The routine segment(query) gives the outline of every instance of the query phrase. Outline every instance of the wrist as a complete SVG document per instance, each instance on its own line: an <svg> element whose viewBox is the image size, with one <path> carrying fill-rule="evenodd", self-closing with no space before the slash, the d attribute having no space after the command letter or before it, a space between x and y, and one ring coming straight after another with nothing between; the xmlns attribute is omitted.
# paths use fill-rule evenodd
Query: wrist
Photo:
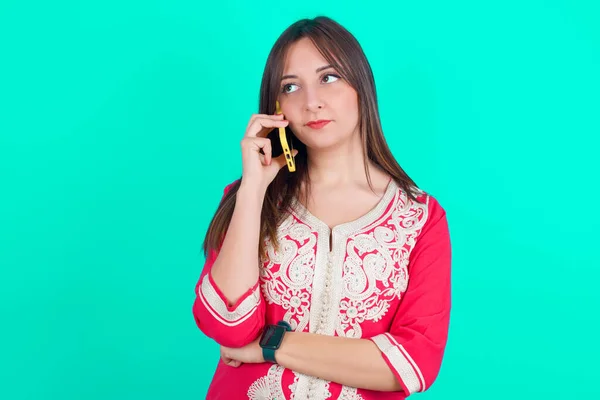
<svg viewBox="0 0 600 400"><path fill-rule="evenodd" d="M240 197L254 199L262 202L265 196L267 187L263 185L250 182L246 182L242 181L238 190L237 194L238 198Z"/></svg>
<svg viewBox="0 0 600 400"><path fill-rule="evenodd" d="M295 339L297 338L298 332L291 331L293 332L288 332L284 335L283 339L279 348L275 354L278 364L282 366L288 365L287 361L289 358L291 348Z"/></svg>

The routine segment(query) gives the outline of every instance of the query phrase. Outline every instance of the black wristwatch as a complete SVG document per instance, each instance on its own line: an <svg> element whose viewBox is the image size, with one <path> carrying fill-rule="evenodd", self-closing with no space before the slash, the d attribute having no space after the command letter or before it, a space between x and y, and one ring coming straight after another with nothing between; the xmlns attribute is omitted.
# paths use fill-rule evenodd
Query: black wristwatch
<svg viewBox="0 0 600 400"><path fill-rule="evenodd" d="M291 331L292 329L291 325L284 321L280 321L275 325L267 325L264 330L260 339L259 344L263 352L263 358L268 362L276 363L275 352L280 346L283 340L284 335L286 331Z"/></svg>

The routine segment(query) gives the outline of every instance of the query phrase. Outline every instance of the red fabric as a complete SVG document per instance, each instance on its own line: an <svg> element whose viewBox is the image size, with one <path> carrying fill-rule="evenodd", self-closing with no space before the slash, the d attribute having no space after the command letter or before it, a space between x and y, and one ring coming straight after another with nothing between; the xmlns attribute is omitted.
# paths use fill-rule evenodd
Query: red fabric
<svg viewBox="0 0 600 400"><path fill-rule="evenodd" d="M446 213L434 197L422 192L417 202L409 201L401 189L392 183L377 207L358 220L336 227L333 232L333 250L329 250L329 228L299 205L293 206L291 215L279 226L280 252L275 252L269 241L265 241L270 256L262 262L259 281L234 305L229 307L225 298L210 276L210 268L218 254L212 251L207 259L197 285L193 312L198 328L218 343L232 347L243 346L257 338L265 324L285 320L291 324L294 330L329 335L370 339L379 347L382 356L404 389L399 392L381 392L352 388L306 376L273 364L245 364L235 369L219 361L208 394L207 399L290 399L293 393L295 399L404 399L412 393L427 390L438 376L447 339L451 304L451 245Z"/></svg>

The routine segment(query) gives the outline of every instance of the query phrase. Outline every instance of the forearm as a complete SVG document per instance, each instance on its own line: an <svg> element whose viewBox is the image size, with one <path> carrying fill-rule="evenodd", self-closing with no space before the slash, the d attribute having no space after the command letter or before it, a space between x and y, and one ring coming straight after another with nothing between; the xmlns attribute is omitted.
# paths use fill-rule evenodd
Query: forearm
<svg viewBox="0 0 600 400"><path fill-rule="evenodd" d="M345 385L359 388L382 391L400 391L401 387L383 358L379 349L373 342L367 339L355 339L296 332L288 332L284 337L283 343L276 353L277 364L297 372Z"/></svg>
<svg viewBox="0 0 600 400"><path fill-rule="evenodd" d="M232 217L218 256L211 270L211 275L214 281L228 300L231 306L252 287L257 283L259 275L259 264L258 249L260 233L261 214L265 191L256 187L246 186L242 183L236 195L236 203Z"/></svg>

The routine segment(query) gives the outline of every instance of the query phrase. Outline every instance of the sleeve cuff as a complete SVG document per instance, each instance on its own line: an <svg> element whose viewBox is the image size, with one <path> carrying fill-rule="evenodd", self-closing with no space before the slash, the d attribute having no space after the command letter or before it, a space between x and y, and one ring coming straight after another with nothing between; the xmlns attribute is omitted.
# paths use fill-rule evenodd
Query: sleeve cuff
<svg viewBox="0 0 600 400"><path fill-rule="evenodd" d="M398 343L396 339L389 333L384 333L370 338L377 346L380 350L384 359L398 380L404 391L408 395L417 392L422 392L426 388L423 376L417 365L402 345Z"/></svg>
<svg viewBox="0 0 600 400"><path fill-rule="evenodd" d="M203 278L201 283L198 288L198 295L200 300L213 317L222 324L228 326L236 326L242 323L253 315L256 311L261 300L260 289L258 282L241 297L233 306L229 306L226 298L214 282L210 273L207 273Z"/></svg>

